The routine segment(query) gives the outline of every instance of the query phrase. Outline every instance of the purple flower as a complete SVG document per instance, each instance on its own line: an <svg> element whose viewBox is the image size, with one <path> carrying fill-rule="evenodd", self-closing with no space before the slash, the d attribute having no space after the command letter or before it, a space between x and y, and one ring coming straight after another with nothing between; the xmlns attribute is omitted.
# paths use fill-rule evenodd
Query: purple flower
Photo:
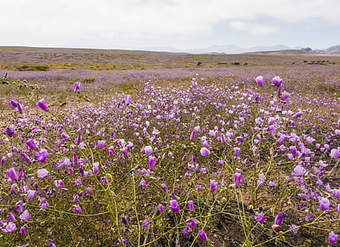
<svg viewBox="0 0 340 247"><path fill-rule="evenodd" d="M131 95L127 94L125 96L124 94L123 102L127 104L131 103Z"/></svg>
<svg viewBox="0 0 340 247"><path fill-rule="evenodd" d="M202 147L200 150L200 154L203 156L207 156L211 153L210 152L206 147Z"/></svg>
<svg viewBox="0 0 340 247"><path fill-rule="evenodd" d="M150 146L145 146L144 148L144 152L146 155L150 155L153 151L153 148Z"/></svg>
<svg viewBox="0 0 340 247"><path fill-rule="evenodd" d="M27 235L26 227L24 226L23 226L19 229L19 233L23 236ZM22 247L27 247L25 245Z"/></svg>
<svg viewBox="0 0 340 247"><path fill-rule="evenodd" d="M27 142L26 140L26 144L29 148L34 149L37 147L36 144L35 140L31 139L30 138Z"/></svg>
<svg viewBox="0 0 340 247"><path fill-rule="evenodd" d="M283 78L282 80L279 76L275 76L272 80L272 84L278 87L282 84L283 80Z"/></svg>
<svg viewBox="0 0 340 247"><path fill-rule="evenodd" d="M242 173L241 175L241 171L240 169L236 169L236 171L233 176L233 179L236 186L239 186L244 180Z"/></svg>
<svg viewBox="0 0 340 247"><path fill-rule="evenodd" d="M159 204L158 207L159 212L161 212L161 213L165 211L165 207L161 204Z"/></svg>
<svg viewBox="0 0 340 247"><path fill-rule="evenodd" d="M184 227L182 231L185 236L189 235L191 232L189 229L190 228L185 227L185 229Z"/></svg>
<svg viewBox="0 0 340 247"><path fill-rule="evenodd" d="M55 186L61 188L65 186L64 181L62 180L55 180L54 183Z"/></svg>
<svg viewBox="0 0 340 247"><path fill-rule="evenodd" d="M48 106L45 100L46 99L42 99L40 100L35 104L38 106L38 107L45 111L48 111Z"/></svg>
<svg viewBox="0 0 340 247"><path fill-rule="evenodd" d="M98 174L100 170L99 166L99 162L95 162L93 165L92 170L93 174Z"/></svg>
<svg viewBox="0 0 340 247"><path fill-rule="evenodd" d="M74 205L74 208L71 210L75 213L79 213L77 214L82 213L82 209L79 204Z"/></svg>
<svg viewBox="0 0 340 247"><path fill-rule="evenodd" d="M11 137L15 135L15 129L14 125L10 125L6 128L5 133L5 134Z"/></svg>
<svg viewBox="0 0 340 247"><path fill-rule="evenodd" d="M30 219L30 214L28 210L25 210L19 217L19 219L24 220L26 221Z"/></svg>
<svg viewBox="0 0 340 247"><path fill-rule="evenodd" d="M265 213L262 212L258 213L255 217L256 221L262 224L264 223L266 219L264 214Z"/></svg>
<svg viewBox="0 0 340 247"><path fill-rule="evenodd" d="M30 199L31 199L35 196L35 192L37 191L34 190L28 190L25 198L29 200Z"/></svg>
<svg viewBox="0 0 340 247"><path fill-rule="evenodd" d="M190 210L195 210L195 205L193 200L189 200L188 202L187 200L187 208Z"/></svg>
<svg viewBox="0 0 340 247"><path fill-rule="evenodd" d="M340 156L340 148L336 148L338 149L332 149L330 153L330 157L333 158L339 158Z"/></svg>
<svg viewBox="0 0 340 247"><path fill-rule="evenodd" d="M191 220L187 220L186 223L187 226L193 229L194 228L197 226L197 223L195 219L189 219Z"/></svg>
<svg viewBox="0 0 340 247"><path fill-rule="evenodd" d="M241 151L242 150L238 147L235 147L233 150L234 154L236 155L240 155Z"/></svg>
<svg viewBox="0 0 340 247"><path fill-rule="evenodd" d="M338 240L338 235L336 233L332 232L330 232L328 236L328 241L331 243L336 243Z"/></svg>
<svg viewBox="0 0 340 247"><path fill-rule="evenodd" d="M9 222L3 230L2 228L2 231L8 233L13 232L17 230L17 227L15 223L11 222Z"/></svg>
<svg viewBox="0 0 340 247"><path fill-rule="evenodd" d="M257 182L257 186L259 186L259 187L263 185L266 179L266 177L264 173L262 172L260 173L259 173Z"/></svg>
<svg viewBox="0 0 340 247"><path fill-rule="evenodd" d="M284 219L286 216L286 214L282 212L279 212L276 216L274 220L274 225L278 225L278 226L282 224Z"/></svg>
<svg viewBox="0 0 340 247"><path fill-rule="evenodd" d="M42 163L46 161L46 159L48 156L47 150L45 149L40 149L39 151L34 154L35 159L40 162Z"/></svg>
<svg viewBox="0 0 340 247"><path fill-rule="evenodd" d="M306 173L306 169L300 165L297 165L294 169L292 173L293 176L302 176Z"/></svg>
<svg viewBox="0 0 340 247"><path fill-rule="evenodd" d="M285 100L289 98L290 97L290 93L289 93L286 91L285 91L281 94L280 98L283 100Z"/></svg>
<svg viewBox="0 0 340 247"><path fill-rule="evenodd" d="M166 184L161 184L162 191L163 190L167 190L168 189Z"/></svg>
<svg viewBox="0 0 340 247"><path fill-rule="evenodd" d="M330 207L330 203L328 199L323 197L322 196L319 200L319 205L320 209L324 210L328 210Z"/></svg>
<svg viewBox="0 0 340 247"><path fill-rule="evenodd" d="M19 178L19 176L16 170L14 169L16 168L8 168L10 169L6 170L6 173L8 177L14 180Z"/></svg>
<svg viewBox="0 0 340 247"><path fill-rule="evenodd" d="M148 164L150 169L153 169L155 167L156 161L156 157L154 156L149 156Z"/></svg>
<svg viewBox="0 0 340 247"><path fill-rule="evenodd" d="M213 192L214 191L217 189L218 185L218 183L214 180L210 180L210 188Z"/></svg>
<svg viewBox="0 0 340 247"><path fill-rule="evenodd" d="M13 107L17 107L18 103L19 104L15 99L11 99L10 102L10 103Z"/></svg>
<svg viewBox="0 0 340 247"><path fill-rule="evenodd" d="M49 204L46 199L47 198L41 197L39 199L39 205L40 207L45 209L49 207Z"/></svg>
<svg viewBox="0 0 340 247"><path fill-rule="evenodd" d="M172 211L177 212L180 210L180 206L176 200L170 200L169 205L169 207Z"/></svg>
<svg viewBox="0 0 340 247"><path fill-rule="evenodd" d="M263 76L259 75L261 76L257 76L255 79L256 82L258 86L263 86L264 82L264 80Z"/></svg>
<svg viewBox="0 0 340 247"><path fill-rule="evenodd" d="M145 187L149 184L148 183L146 180L142 179L139 184L140 186L144 188Z"/></svg>
<svg viewBox="0 0 340 247"><path fill-rule="evenodd" d="M145 228L149 226L149 221L146 219L142 221L142 227Z"/></svg>
<svg viewBox="0 0 340 247"><path fill-rule="evenodd" d="M75 92L79 92L81 88L81 82L76 82L73 84L73 88Z"/></svg>
<svg viewBox="0 0 340 247"><path fill-rule="evenodd" d="M198 231L198 235L200 239L200 240L204 241L208 240L207 234L206 234L204 230L200 230Z"/></svg>
<svg viewBox="0 0 340 247"><path fill-rule="evenodd" d="M106 142L104 141L106 140L99 140L96 145L96 147L101 148L103 148L104 147Z"/></svg>
<svg viewBox="0 0 340 247"><path fill-rule="evenodd" d="M296 225L292 225L288 227L290 228L288 229L292 229L292 232L295 234L297 234L299 229L299 227L298 229Z"/></svg>
<svg viewBox="0 0 340 247"><path fill-rule="evenodd" d="M44 169L39 169L37 170L38 178L44 178L49 174L48 170Z"/></svg>

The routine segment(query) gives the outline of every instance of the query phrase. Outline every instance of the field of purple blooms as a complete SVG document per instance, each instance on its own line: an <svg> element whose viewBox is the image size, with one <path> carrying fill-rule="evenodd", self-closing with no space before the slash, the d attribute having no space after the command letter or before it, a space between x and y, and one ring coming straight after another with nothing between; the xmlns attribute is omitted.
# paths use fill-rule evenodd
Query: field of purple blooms
<svg viewBox="0 0 340 247"><path fill-rule="evenodd" d="M337 63L328 65L303 63L304 57L269 57L267 63L254 65L205 68L190 67L131 70L52 69L47 71L19 71L13 67L3 68L0 73L8 75L0 81L0 165L0 246L182 246L258 247L263 246L337 246L340 232L340 66L338 57L330 57ZM245 57L234 55L233 60L241 61ZM263 56L258 56L258 61L265 61Z"/></svg>

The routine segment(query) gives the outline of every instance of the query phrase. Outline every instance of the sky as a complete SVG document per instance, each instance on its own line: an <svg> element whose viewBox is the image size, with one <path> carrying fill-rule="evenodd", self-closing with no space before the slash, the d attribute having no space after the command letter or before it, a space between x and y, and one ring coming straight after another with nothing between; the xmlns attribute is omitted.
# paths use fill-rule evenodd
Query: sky
<svg viewBox="0 0 340 247"><path fill-rule="evenodd" d="M124 49L195 49L218 45L226 45L230 44L246 47L278 45L285 45L291 47L310 47L320 49L340 44L340 0L189 0L0 0L0 45L13 46L64 47Z"/></svg>

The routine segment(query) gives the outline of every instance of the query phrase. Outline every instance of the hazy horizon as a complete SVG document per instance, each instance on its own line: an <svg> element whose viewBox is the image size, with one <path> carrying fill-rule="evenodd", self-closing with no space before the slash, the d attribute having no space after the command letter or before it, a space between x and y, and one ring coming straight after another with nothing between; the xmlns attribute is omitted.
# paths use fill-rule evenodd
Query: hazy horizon
<svg viewBox="0 0 340 247"><path fill-rule="evenodd" d="M202 0L159 0L122 0L112 1L106 0L94 1L88 0L58 1L38 0L34 1L16 0L2 0L2 6L3 12L0 16L1 46L23 46L73 48L124 49L139 50L166 49L183 50L200 49L213 46L234 45L244 48L263 46L285 45L292 48L299 47L310 47L314 49L323 49L340 44L340 1L332 0L316 0L304 1L282 0L273 1L267 0L240 0L236 2L213 0L208 3Z"/></svg>

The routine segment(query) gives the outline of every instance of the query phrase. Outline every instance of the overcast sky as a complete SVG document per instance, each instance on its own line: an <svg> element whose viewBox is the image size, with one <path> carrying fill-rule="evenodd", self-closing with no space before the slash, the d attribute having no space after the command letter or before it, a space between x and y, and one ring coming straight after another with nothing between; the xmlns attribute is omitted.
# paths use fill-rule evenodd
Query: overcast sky
<svg viewBox="0 0 340 247"><path fill-rule="evenodd" d="M303 47L324 48L334 45L340 44L340 0L0 0L0 45L13 45L63 47L114 48L135 49L166 47L181 49L203 48L214 45L234 44L244 47L281 44L293 47Z"/></svg>

